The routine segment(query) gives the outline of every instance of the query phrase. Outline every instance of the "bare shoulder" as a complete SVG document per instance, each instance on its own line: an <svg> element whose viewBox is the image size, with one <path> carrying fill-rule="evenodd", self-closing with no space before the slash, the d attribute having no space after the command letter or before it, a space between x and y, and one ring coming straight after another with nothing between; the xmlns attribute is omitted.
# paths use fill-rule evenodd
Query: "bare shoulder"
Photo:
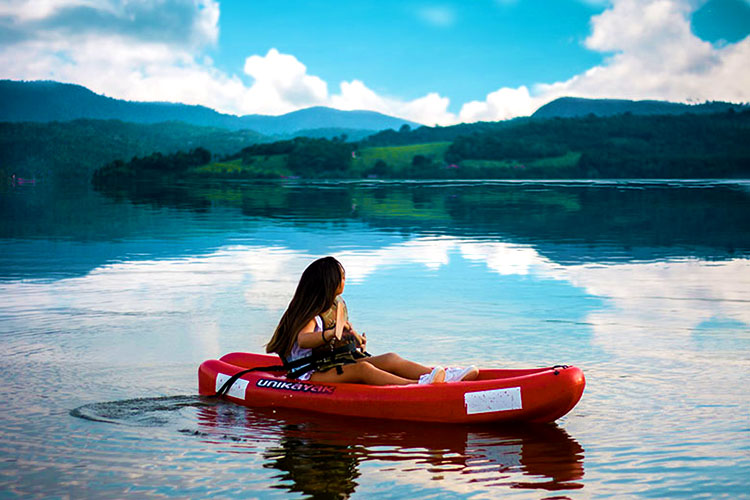
<svg viewBox="0 0 750 500"><path fill-rule="evenodd" d="M305 333L314 332L316 327L316 323L315 319L313 319L307 323L300 331L299 334Z"/></svg>

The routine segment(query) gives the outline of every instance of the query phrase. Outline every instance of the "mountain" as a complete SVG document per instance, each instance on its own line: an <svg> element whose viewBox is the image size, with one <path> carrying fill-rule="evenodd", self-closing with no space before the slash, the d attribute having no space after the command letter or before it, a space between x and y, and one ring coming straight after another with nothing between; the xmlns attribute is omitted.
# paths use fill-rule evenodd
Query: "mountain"
<svg viewBox="0 0 750 500"><path fill-rule="evenodd" d="M177 121L195 125L238 130L249 129L267 135L293 135L300 130L323 129L343 129L377 131L391 128L398 129L405 124L414 127L420 124L370 111L344 111L323 107L313 107L278 116L256 115L239 116L224 114L203 106L161 102L137 102L121 100L99 95L82 86L49 81L22 81L0 80L0 122L36 122L69 121L77 119L112 119L136 123L158 123L170 121Z"/></svg>
<svg viewBox="0 0 750 500"><path fill-rule="evenodd" d="M387 129L398 129L405 124L411 127L420 127L420 124L370 111L343 111L325 107L310 107L279 116L247 115L239 118L244 128L255 130L267 134L292 134L301 130L326 129L332 128L341 129L354 129L376 131Z"/></svg>
<svg viewBox="0 0 750 500"><path fill-rule="evenodd" d="M635 115L674 115L688 113L701 114L720 113L732 109L739 111L750 109L748 104L736 104L724 102L708 102L701 104L688 104L651 100L638 101L614 99L591 99L571 97L564 97L555 100L541 107L533 114L531 118L550 118L559 117L564 118L585 116L591 114L598 116L610 116L628 113Z"/></svg>

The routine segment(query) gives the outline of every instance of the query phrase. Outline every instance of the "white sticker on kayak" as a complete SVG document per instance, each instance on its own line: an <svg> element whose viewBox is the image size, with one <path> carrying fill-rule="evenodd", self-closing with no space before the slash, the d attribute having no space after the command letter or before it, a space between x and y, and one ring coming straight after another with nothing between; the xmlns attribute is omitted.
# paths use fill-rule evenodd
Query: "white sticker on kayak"
<svg viewBox="0 0 750 500"><path fill-rule="evenodd" d="M521 391L519 386L511 388L499 389L465 393L464 397L467 414L472 414L522 409Z"/></svg>
<svg viewBox="0 0 750 500"><path fill-rule="evenodd" d="M237 379L232 385L225 394L236 398L245 400L245 392L248 385L248 381L241 379ZM215 391L218 392L221 387L232 377L222 373L217 373L216 380L216 384Z"/></svg>

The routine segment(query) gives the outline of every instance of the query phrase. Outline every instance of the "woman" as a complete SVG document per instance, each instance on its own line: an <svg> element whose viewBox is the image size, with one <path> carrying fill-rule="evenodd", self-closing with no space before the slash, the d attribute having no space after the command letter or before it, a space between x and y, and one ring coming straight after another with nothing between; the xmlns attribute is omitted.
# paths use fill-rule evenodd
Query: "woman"
<svg viewBox="0 0 750 500"><path fill-rule="evenodd" d="M326 348L336 339L335 329L324 329L321 315L333 306L337 296L343 293L345 285L345 272L341 264L333 257L325 257L315 261L306 268L301 277L293 298L283 315L267 347L267 352L275 352L288 364L303 361L315 356L316 352L326 352ZM431 369L425 366L402 358L393 352L382 355L356 358L355 356L328 368L311 369L297 375L297 379L325 383L337 382L360 383L374 385L387 385L426 384L475 379L479 373L476 367L444 369L438 366ZM347 320L344 326L345 333L352 337L357 346L363 350L366 345L366 338L355 331Z"/></svg>

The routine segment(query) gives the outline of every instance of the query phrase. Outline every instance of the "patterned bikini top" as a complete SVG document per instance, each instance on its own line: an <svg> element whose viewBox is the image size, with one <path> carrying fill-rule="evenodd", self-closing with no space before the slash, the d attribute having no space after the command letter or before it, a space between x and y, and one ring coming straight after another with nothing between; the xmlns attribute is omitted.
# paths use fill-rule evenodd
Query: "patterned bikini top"
<svg viewBox="0 0 750 500"><path fill-rule="evenodd" d="M336 297L333 306L320 315L323 321L323 329L328 330L336 326L337 308L339 307L343 307L343 315L344 321L348 321L348 312L346 304L342 296L340 295Z"/></svg>

